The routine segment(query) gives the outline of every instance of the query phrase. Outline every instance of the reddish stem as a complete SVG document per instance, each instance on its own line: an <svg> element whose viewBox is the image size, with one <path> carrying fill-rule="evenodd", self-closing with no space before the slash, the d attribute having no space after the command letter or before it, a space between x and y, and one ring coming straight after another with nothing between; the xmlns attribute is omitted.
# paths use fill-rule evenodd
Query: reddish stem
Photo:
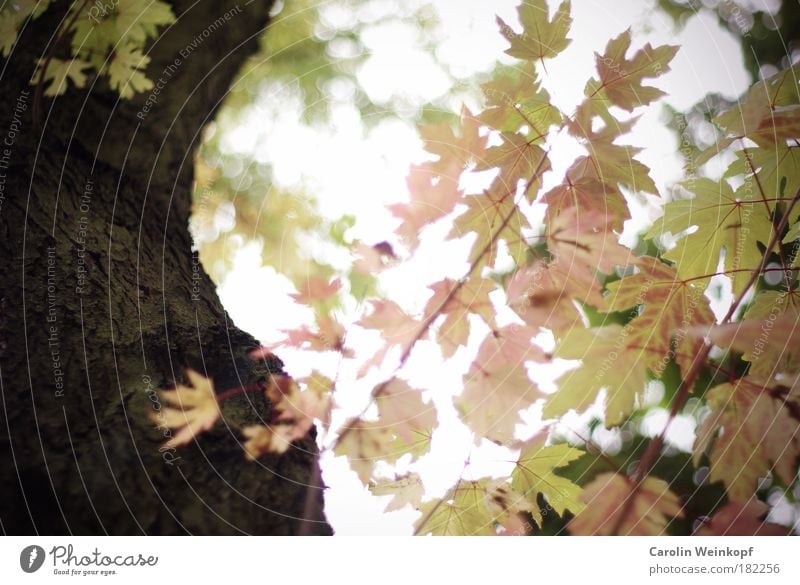
<svg viewBox="0 0 800 585"><path fill-rule="evenodd" d="M217 402L221 403L225 400L238 395L253 392L264 391L264 386L259 383L252 383L242 386L235 387L224 391L216 396Z"/></svg>

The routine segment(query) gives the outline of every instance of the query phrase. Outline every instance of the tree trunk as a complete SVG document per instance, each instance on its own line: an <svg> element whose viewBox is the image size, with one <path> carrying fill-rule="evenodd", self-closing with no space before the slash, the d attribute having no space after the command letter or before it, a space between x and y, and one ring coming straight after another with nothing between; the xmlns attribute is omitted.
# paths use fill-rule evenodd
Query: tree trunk
<svg viewBox="0 0 800 585"><path fill-rule="evenodd" d="M149 79L165 81L155 103L144 104L150 91L122 101L101 77L54 99L44 98L34 107L36 88L29 84L36 60L44 56L69 3L58 3L24 28L10 57L1 63L0 86L5 103L0 119L0 233L3 243L0 289L0 461L4 486L0 506L0 527L5 534L294 534L300 532L304 507L320 511L302 530L323 535L331 532L321 513L322 490L306 488L317 464L314 437L298 443L284 456L264 457L252 464L244 460L239 429L243 424L258 423L268 407L263 397L247 393L224 402L222 422L191 445L177 450L161 450L164 434L147 416L159 407L156 391L181 381L186 367L213 378L217 392L263 379L271 365L254 363L245 356L256 340L231 324L205 271L199 266L188 230L193 174L193 153L204 125L211 120L245 59L257 50L272 0L179 0L172 3L177 19L150 47ZM317 504L306 507L307 492Z"/></svg>

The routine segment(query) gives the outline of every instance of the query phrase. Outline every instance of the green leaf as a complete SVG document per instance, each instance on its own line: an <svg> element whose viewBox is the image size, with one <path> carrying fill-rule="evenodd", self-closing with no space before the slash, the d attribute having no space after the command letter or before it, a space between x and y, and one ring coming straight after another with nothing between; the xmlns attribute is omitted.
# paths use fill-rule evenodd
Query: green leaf
<svg viewBox="0 0 800 585"><path fill-rule="evenodd" d="M648 377L647 372L648 359L642 352L629 350L627 346L629 330L616 324L591 330L576 326L569 330L560 341L554 355L566 359L580 359L584 362L576 369L570 371L559 378L557 391L548 398L544 405L543 414L544 418L557 418L571 410L583 411L593 403L602 389L606 388L605 422L608 427L620 424L634 408L637 397L641 397Z"/></svg>
<svg viewBox="0 0 800 585"><path fill-rule="evenodd" d="M657 221L645 237L652 237L668 232L677 235L694 226L696 230L679 238L674 247L665 253L664 257L676 263L679 276L684 279L692 279L699 286L707 286L710 276L716 273L721 252L725 250L724 269L732 279L734 293L739 295L751 274L750 269L757 269L762 259L762 252L757 243L768 243L772 234L773 226L767 209L754 192L744 198L736 196L727 181L717 182L703 177L685 182L683 186L694 195L690 198L675 200L665 205L663 218Z"/></svg>
<svg viewBox="0 0 800 585"><path fill-rule="evenodd" d="M420 508L422 515L415 525L418 534L431 534L437 536L495 535L494 520L487 504L487 480L471 481L460 480L457 485L449 490L444 497L424 504Z"/></svg>
<svg viewBox="0 0 800 585"><path fill-rule="evenodd" d="M128 45L117 50L108 68L109 82L111 88L118 91L121 98L126 99L131 97L136 93L153 89L153 82L146 77L143 72L150 60L150 56L145 56L140 49L136 49Z"/></svg>
<svg viewBox="0 0 800 585"><path fill-rule="evenodd" d="M673 357L685 373L704 344L702 340L687 334L689 328L705 325L710 326L716 322L708 300L694 283L681 280L673 268L655 257L641 257L636 262L638 271L608 285L607 309L611 311L635 310L636 316L625 325L629 333L626 343L628 347L646 350L644 356L651 370L658 376ZM676 342L676 349L672 351L673 338Z"/></svg>
<svg viewBox="0 0 800 585"><path fill-rule="evenodd" d="M114 20L119 40L130 42L142 47L148 38L155 37L158 27L176 22L170 5L159 0L119 0L114 13ZM215 30L220 26L224 26L226 21L215 22Z"/></svg>
<svg viewBox="0 0 800 585"><path fill-rule="evenodd" d="M64 60L53 58L48 65L43 79L44 83L49 83L44 91L44 95L50 97L61 95L65 93L69 84L67 80L71 80L76 88L84 88L86 81L86 75L83 71L91 66L89 63L80 59L76 59ZM30 83L34 84L38 83L40 69L43 65L44 61L40 60L38 69Z"/></svg>
<svg viewBox="0 0 800 585"><path fill-rule="evenodd" d="M551 126L559 124L562 119L560 112L552 103L548 92L540 86L533 66L522 68L513 75L504 75L481 86L487 102L487 109L477 116L481 122L500 132L518 132L524 127L528 127L528 133L532 138L539 137L543 140Z"/></svg>
<svg viewBox="0 0 800 585"><path fill-rule="evenodd" d="M531 513L540 526L543 521L537 503L537 494L543 494L549 505L562 517L567 509L578 514L585 506L579 499L582 488L568 479L555 474L553 470L565 466L586 453L582 450L563 444L544 447L538 441L522 450L512 475L512 487L527 498L532 505Z"/></svg>
<svg viewBox="0 0 800 585"><path fill-rule="evenodd" d="M570 1L566 0L562 2L550 21L547 0L525 0L518 8L519 19L523 27L523 34L518 34L508 25L501 18L497 17L497 22L500 27L501 34L512 44L505 52L510 56L525 60L534 61L555 57L569 45L571 40L567 38L572 22Z"/></svg>

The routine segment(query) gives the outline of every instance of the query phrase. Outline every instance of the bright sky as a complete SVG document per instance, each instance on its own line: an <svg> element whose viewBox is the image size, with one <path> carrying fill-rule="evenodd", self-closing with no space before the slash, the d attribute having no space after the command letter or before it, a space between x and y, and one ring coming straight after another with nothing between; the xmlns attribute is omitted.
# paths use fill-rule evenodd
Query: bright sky
<svg viewBox="0 0 800 585"><path fill-rule="evenodd" d="M369 243L383 242L398 223L384 206L407 199L405 179L409 165L425 158L414 127L401 120L386 120L367 133L354 106L341 101L334 111L332 127L317 131L297 123L300 104L280 103L281 114L266 125L257 117L227 135L227 148L271 161L277 183L288 185L307 180L323 214L335 219L344 213L356 214L357 222L349 235ZM602 51L608 39L633 26L634 45L671 43L682 46L669 72L656 83L669 94L665 101L680 111L694 104L706 93L716 91L731 99L740 95L749 85L737 40L717 24L716 17L706 12L692 18L680 33L676 33L669 18L654 8L655 0L573 0L572 45L548 66L549 75L543 81L557 105L570 112L579 101L585 81L593 75L593 51ZM439 65L419 45L421 40L413 24L397 23L372 27L362 39L371 54L357 76L370 98L379 103L401 96L407 103L420 104L444 95L450 88L442 64L457 78L489 70L507 45L498 32L494 17L498 13L508 22L516 22L514 0L432 0L443 24L436 50ZM486 443L475 449L468 431L458 421L450 399L461 387L461 376L477 347L466 348L444 367L437 349L415 352L405 369L410 383L443 389L435 394L441 424L432 444L432 452L414 467L425 483L428 497L442 494L460 476L467 456L480 475L509 472L509 451ZM262 268L258 250L255 246L242 252L220 289L221 299L237 324L263 341L276 340L278 330L295 327L308 316L291 302L292 285L269 268ZM382 511L388 498L374 498L360 483L344 458L325 457L321 465L327 486L326 513L337 534L410 534L417 513L408 508L385 515ZM448 276L459 279L465 271L462 247L457 243L444 247L437 241L434 253L419 254L425 259L387 275L380 283L407 309L420 309L426 298L418 296L426 284ZM643 117L629 142L646 148L639 158L651 167L654 180L662 189L681 174L675 135L663 127L658 106ZM361 411L371 388L388 374L374 371L363 381L340 379L337 400L343 410L338 420ZM695 419L686 417L674 421L670 434L677 448L689 449ZM554 171L548 180L553 185L576 155L574 148L552 151ZM301 358L282 353L290 373L301 374L309 367ZM665 421L657 411L645 421L645 432L658 433ZM633 229L645 223L653 211L644 206L634 215ZM355 349L374 347L374 337L347 339ZM600 429L594 439L605 445L614 445L614 432ZM461 95L476 109L475 87ZM566 424L582 431L585 421L577 417ZM535 410L524 415L533 429L537 421ZM328 15L331 20L348 16L334 11ZM457 112L461 99L453 100L452 107Z"/></svg>

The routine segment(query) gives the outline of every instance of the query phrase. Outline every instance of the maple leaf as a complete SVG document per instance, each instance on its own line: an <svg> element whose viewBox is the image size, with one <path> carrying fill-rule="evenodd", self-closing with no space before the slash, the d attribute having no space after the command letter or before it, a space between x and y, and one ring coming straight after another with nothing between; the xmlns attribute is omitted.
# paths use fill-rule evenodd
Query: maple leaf
<svg viewBox="0 0 800 585"><path fill-rule="evenodd" d="M532 505L530 511L535 521L541 526L543 519L537 501L538 494L542 494L553 509L562 517L567 509L576 514L585 507L579 498L582 488L566 478L556 475L554 470L567 465L586 453L566 444L543 446L543 441L537 439L524 447L512 473L512 486L516 491L525 496Z"/></svg>
<svg viewBox="0 0 800 585"><path fill-rule="evenodd" d="M149 90L153 88L153 82L146 77L143 72L150 61L150 57L143 54L141 49L128 45L123 45L116 49L107 70L110 88L117 91L122 99L130 99L135 93Z"/></svg>
<svg viewBox="0 0 800 585"><path fill-rule="evenodd" d="M655 194L659 193L649 173L649 168L634 157L643 149L625 145L618 145L605 138L594 136L585 146L590 154L577 158L566 172L567 177L574 182L581 178L591 178L610 185L620 185L635 192L640 191Z"/></svg>
<svg viewBox="0 0 800 585"><path fill-rule="evenodd" d="M406 314L394 301L371 301L372 312L357 323L363 328L379 330L386 344L369 360L363 365L360 371L362 375L373 366L379 366L383 361L387 353L395 346L400 346L402 351L407 351L420 334L422 323Z"/></svg>
<svg viewBox="0 0 800 585"><path fill-rule="evenodd" d="M800 100L798 100L798 86L797 77L800 72L800 67L794 65L752 85L736 106L714 118L713 122L725 130L727 135L734 138L746 137L760 146L771 149L785 144L787 140L794 139L800 135Z"/></svg>
<svg viewBox="0 0 800 585"><path fill-rule="evenodd" d="M396 232L412 251L418 246L420 231L427 225L449 214L463 197L463 193L458 188L459 178L463 169L457 160L448 160L448 167L443 171L437 171L432 163L428 163L412 166L407 181L410 197L410 203L391 204L389 208L393 215L402 221Z"/></svg>
<svg viewBox="0 0 800 585"><path fill-rule="evenodd" d="M559 124L562 119L561 113L551 102L549 93L540 86L534 66L530 64L515 71L516 75L504 75L481 86L488 106L477 118L481 122L498 131L516 133L526 127L533 140L545 138L551 126Z"/></svg>
<svg viewBox="0 0 800 585"><path fill-rule="evenodd" d="M460 346L465 346L468 340L470 329L468 317L471 313L480 316L488 325L494 321L494 309L488 294L496 288L496 284L490 280L476 277L467 280L460 287L458 282L451 279L445 279L430 286L434 293L428 302L424 311L425 316L432 316L437 313L446 317L436 330L436 338L442 349L444 357L450 358ZM458 286L457 293L451 292Z"/></svg>
<svg viewBox="0 0 800 585"><path fill-rule="evenodd" d="M115 20L111 12L107 12L105 18L101 15L96 16L92 12L92 6L89 9L79 14L71 28L72 34L71 45L73 54L82 56L90 60L96 67L101 68L105 60L108 49L112 49L120 39L120 34L117 30Z"/></svg>
<svg viewBox="0 0 800 585"><path fill-rule="evenodd" d="M379 412L379 421L386 426L406 444L413 444L417 432L423 432L435 426L437 422L436 411L433 405L424 403L420 391L410 387L407 382L397 378L392 378L391 380L378 386L374 394Z"/></svg>
<svg viewBox="0 0 800 585"><path fill-rule="evenodd" d="M409 387L405 381L393 378L373 389L373 396L378 407L378 421L368 421L358 418L350 419L341 429L334 451L338 455L346 455L352 467L364 484L368 486L376 461L381 460L391 463L396 462L402 455L411 454L411 461L415 460L429 449L433 429L437 423L436 411L433 405L423 403L420 391Z"/></svg>
<svg viewBox="0 0 800 585"><path fill-rule="evenodd" d="M329 392L333 385L331 381L315 372L308 380L308 389L302 390L294 380L288 376L274 375L270 377L266 392L272 407L267 425L256 425L245 427L242 431L247 441L243 444L248 459L254 460L266 453L284 454L294 441L304 438L312 428L315 419L324 420L328 418L330 409L330 399Z"/></svg>
<svg viewBox="0 0 800 585"><path fill-rule="evenodd" d="M538 330L525 325L515 324L510 324L501 328L494 330L483 340L476 358L481 368L491 370L501 369L510 365L520 365L528 361L541 361L546 357L541 349L532 343L532 339L538 334Z"/></svg>
<svg viewBox="0 0 800 585"><path fill-rule="evenodd" d="M568 523L568 529L572 535L613 535L619 524L618 534L640 536L664 534L670 519L683 517L682 507L677 496L669 490L669 485L663 480L653 477L645 477L636 493L632 493L632 481L623 476L615 473L604 473L599 475L585 487L582 498L587 507ZM634 503L624 519L619 520L629 498L634 498Z"/></svg>
<svg viewBox="0 0 800 585"><path fill-rule="evenodd" d="M43 82L48 84L42 95L50 97L64 94L69 86L68 80L72 81L76 88L84 88L86 81L86 75L83 71L91 66L91 64L81 59L73 59L65 60L52 58L49 63L43 77ZM44 66L45 60L39 60L36 72L31 80L31 84L37 84L41 69Z"/></svg>
<svg viewBox="0 0 800 585"><path fill-rule="evenodd" d="M501 444L513 443L515 426L521 422L519 412L528 407L540 396L534 383L529 380L524 365L519 362L514 363L498 360L494 343L489 336L482 345L474 362L469 371L464 377L464 388L461 395L454 400L466 424L475 434L476 442L484 437Z"/></svg>
<svg viewBox="0 0 800 585"><path fill-rule="evenodd" d="M800 448L800 434L798 430L798 422L784 405L785 400L796 401L800 395L797 390L780 399L774 398L768 389L746 378L735 384L727 383L716 386L706 393L706 399L711 411L698 430L694 450L695 464L707 451L710 459L710 481L723 481L730 500L747 501L756 491L759 478L764 477L771 471L789 484L794 480Z"/></svg>
<svg viewBox="0 0 800 585"><path fill-rule="evenodd" d="M743 315L743 320L769 320L771 315L773 320L778 316L788 312L794 314L800 314L800 291L793 289L788 291L780 290L770 290L760 291L754 298L752 302Z"/></svg>
<svg viewBox="0 0 800 585"><path fill-rule="evenodd" d="M473 195L465 197L466 210L456 218L448 239L458 238L474 232L477 236L469 254L469 261L475 265L476 270L484 266L492 266L496 259L500 241L505 242L513 259L519 264L527 256L528 244L522 234L524 230L530 228L528 220L515 203L512 193L506 191L499 194L496 189L485 191L482 195Z"/></svg>
<svg viewBox="0 0 800 585"><path fill-rule="evenodd" d="M508 283L506 292L509 306L532 328L546 327L556 331L568 329L581 321L581 315L574 303L573 298L594 306L600 306L603 301L600 290L600 286L593 272L586 264L570 262L568 258L556 258L549 263L538 259L532 264L516 271Z"/></svg>
<svg viewBox="0 0 800 585"><path fill-rule="evenodd" d="M526 181L526 196L531 202L535 197L541 184L540 177L552 168L546 152L536 144L538 137L529 138L519 133L503 132L499 135L502 140L501 144L488 148L482 158L476 162L474 171L484 171L498 168L499 172L495 180L497 190L504 192L513 197L520 179Z"/></svg>
<svg viewBox="0 0 800 585"><path fill-rule="evenodd" d="M518 34L498 16L497 20L502 35L512 44L505 52L510 56L525 60L534 61L555 57L567 47L572 41L566 37L572 24L570 0L566 0L562 2L551 20L549 18L549 10L546 0L527 0L518 7L519 19L523 27L523 34Z"/></svg>
<svg viewBox="0 0 800 585"><path fill-rule="evenodd" d="M721 347L730 348L743 354L743 359L750 362L749 374L765 381L772 379L777 374L795 373L798 369L798 345L800 341L800 313L792 311L781 314L779 308L763 319L748 319L738 322L719 325L712 328L708 331L692 331L696 335L705 335L714 343Z"/></svg>
<svg viewBox="0 0 800 585"><path fill-rule="evenodd" d="M607 427L620 424L628 414L633 411L637 399L641 396L648 378L647 371L648 361L640 352L627 349L629 330L616 324L594 329L575 327L567 331L559 342L555 352L555 356L567 359L581 359L583 363L579 367L566 373L557 380L558 390L548 397L544 405L543 414L544 418L557 418L570 410L583 411L595 401L601 389L606 388L605 423Z"/></svg>
<svg viewBox="0 0 800 585"><path fill-rule="evenodd" d="M627 204L619 189L590 176L583 176L574 181L566 176L563 183L553 188L542 197L542 201L547 204L547 214L553 217L558 216L567 209L572 208L597 213L608 218L609 227L614 230L622 231L624 220L631 219Z"/></svg>
<svg viewBox="0 0 800 585"><path fill-rule="evenodd" d="M774 214L779 203L788 201L800 188L800 146L793 144L781 144L760 148L743 148L735 153L737 158L729 166L724 175L724 178L743 177L742 183L735 191L738 198L744 200L751 199L755 196L760 199L763 191L763 206ZM800 208L795 207L790 217L791 223L795 223L800 215Z"/></svg>
<svg viewBox="0 0 800 585"><path fill-rule="evenodd" d="M369 485L376 462L380 459L385 459L392 453L391 446L393 438L389 428L378 422L362 420L358 418L352 418L343 427L334 450L335 455L347 457L351 467L356 473L364 485Z"/></svg>
<svg viewBox="0 0 800 585"><path fill-rule="evenodd" d="M253 461L266 454L270 453L281 454L286 452L292 440L291 436L293 433L291 427L284 425L267 426L261 425L249 425L242 428L241 432L245 440L242 445L245 455L248 460Z"/></svg>
<svg viewBox="0 0 800 585"><path fill-rule="evenodd" d="M624 266L628 264L632 256L631 250L619 244L618 237L610 228L609 216L593 211L582 211L575 207L569 207L557 215L547 215L547 248L555 257L575 264L596 267L604 273L611 273L616 266Z"/></svg>
<svg viewBox="0 0 800 585"><path fill-rule="evenodd" d="M494 519L487 505L487 480L472 481L460 480L455 487L451 488L443 498L424 503L420 508L422 515L415 524L416 534L430 534L438 536L495 535Z"/></svg>
<svg viewBox="0 0 800 585"><path fill-rule="evenodd" d="M118 0L114 11L116 28L118 32L118 37L130 41L139 45L143 45L147 38L155 36L158 27L175 22L175 17L169 4L158 0Z"/></svg>
<svg viewBox="0 0 800 585"><path fill-rule="evenodd" d="M712 517L703 521L695 532L696 535L705 536L784 536L791 533L791 529L778 524L767 522L765 518L769 510L768 505L754 498L743 502L728 502L716 511Z"/></svg>
<svg viewBox="0 0 800 585"><path fill-rule="evenodd" d="M315 372L306 381L309 389L303 390L290 376L271 375L265 394L272 404L271 420L277 424L287 425L293 427L292 440L300 439L306 436L313 424L314 419L324 419L329 409L329 392L333 385L332 381Z"/></svg>
<svg viewBox="0 0 800 585"><path fill-rule="evenodd" d="M622 121L611 113L610 108L611 104L599 94L593 94L594 89L597 82L591 79L584 88L584 99L576 108L573 114L565 120L566 126L570 134L589 143L596 142L611 144L619 137L631 131L641 116L631 116Z"/></svg>
<svg viewBox="0 0 800 585"><path fill-rule="evenodd" d="M706 178L698 178L683 184L693 194L692 198L675 200L665 205L663 218L657 220L645 237L652 237L668 232L676 235L696 226L696 231L680 237L673 248L664 253L664 257L676 263L679 275L705 287L712 275L716 273L721 251L725 249L724 268L732 281L735 295L741 293L750 276L749 268L754 270L759 267L763 254L757 243L768 243L773 232L773 226L767 210L752 194L747 200L736 196L727 181L716 182Z"/></svg>
<svg viewBox="0 0 800 585"><path fill-rule="evenodd" d="M18 17L10 10L5 10L0 13L0 55L7 58L16 43L18 26Z"/></svg>
<svg viewBox="0 0 800 585"><path fill-rule="evenodd" d="M336 278L330 281L319 276L312 276L302 280L298 286L298 292L290 295L298 304L311 305L315 303L324 303L334 298L341 289L341 283L340 279Z"/></svg>
<svg viewBox="0 0 800 585"><path fill-rule="evenodd" d="M167 448L173 448L187 444L199 434L212 428L220 416L220 408L214 390L213 382L192 369L187 369L186 376L190 385L177 384L173 390L159 392L164 406L158 411L151 413L150 417L159 427L165 429L165 436L171 437L162 447Z"/></svg>
<svg viewBox="0 0 800 585"><path fill-rule="evenodd" d="M317 319L317 332L305 325L293 330L283 330L282 333L286 334L286 339L266 347L268 351L277 347L288 346L306 350L322 352L327 351L339 351L346 357L352 357L353 353L351 349L344 347L345 331L343 326L334 319L326 315L319 315Z"/></svg>
<svg viewBox="0 0 800 585"><path fill-rule="evenodd" d="M396 477L392 480L383 479L370 484L369 488L373 495L378 496L392 496L392 498L385 507L384 512L391 512L402 508L410 504L413 508L418 508L424 495L425 491L424 486L419 475L413 472Z"/></svg>
<svg viewBox="0 0 800 585"><path fill-rule="evenodd" d="M656 258L644 256L636 259L637 272L607 285L608 293L606 304L609 311L622 311L639 308L638 314L626 325L630 332L626 346L648 350L643 358L654 373L660 375L670 358L673 357L686 373L703 345L703 341L688 333L702 329L702 325L709 327L715 323L715 318L707 298L703 295L703 291L692 283L681 280L673 267ZM672 351L672 341L676 340L676 350Z"/></svg>
<svg viewBox="0 0 800 585"><path fill-rule="evenodd" d="M424 141L426 151L439 156L439 160L431 164L431 169L435 172L448 176L456 167L465 168L474 161L482 159L488 138L480 134L480 122L465 105L462 109L459 121L459 135L455 134L450 124L444 123L426 125L419 128L419 132Z"/></svg>
<svg viewBox="0 0 800 585"><path fill-rule="evenodd" d="M630 112L639 106L647 105L665 94L660 89L642 84L644 79L657 77L670 70L669 64L680 47L667 45L654 48L648 43L628 60L626 56L631 44L631 31L628 29L615 38L609 41L603 55L595 53L595 61L600 80L593 83L589 93L593 95L600 93L612 104Z"/></svg>

